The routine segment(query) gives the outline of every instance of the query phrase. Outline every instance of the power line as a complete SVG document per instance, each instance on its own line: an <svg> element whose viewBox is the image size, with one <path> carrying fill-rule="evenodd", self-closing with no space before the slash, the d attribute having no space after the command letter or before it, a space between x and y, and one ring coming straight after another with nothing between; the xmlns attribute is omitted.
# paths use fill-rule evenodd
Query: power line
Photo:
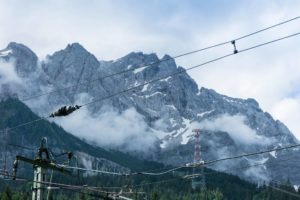
<svg viewBox="0 0 300 200"><path fill-rule="evenodd" d="M144 83L137 86L132 87L116 93L112 94L100 99L96 99L90 102L80 105L80 107L85 106L92 104L96 102L104 101L104 100L112 98L121 94L126 93L133 90L138 88L152 83L157 82L166 78L175 76L194 69L226 58L235 55L235 53L232 53L225 55L208 61L185 69L183 69L174 73L167 75L161 77ZM240 53L245 52L251 50L270 44L293 37L298 36L300 32L293 34L283 37L273 40L243 49L238 52ZM43 117L38 119L24 123L18 125L14 127L8 128L8 131L24 126L49 118L50 117ZM2 132L4 131L3 129Z"/></svg>
<svg viewBox="0 0 300 200"><path fill-rule="evenodd" d="M141 173L145 174L144 173L146 174L150 172L157 171L160 171L166 169L168 171L173 170L174 172L174 167L172 168L171 169L169 165L169 167L166 166L162 168L153 169L148 171L142 172L135 172L135 174ZM176 168L180 169L178 168L184 167L184 168L188 166L185 165L176 167ZM282 135L280 134L275 134L277 135L273 135L270 137L275 137L279 135ZM209 164L204 164L207 165L211 165ZM210 163L213 164L215 163ZM202 150L201 152L203 152ZM159 173L161 172L157 172Z"/></svg>
<svg viewBox="0 0 300 200"><path fill-rule="evenodd" d="M237 41L243 39L256 34L260 33L265 31L276 27L287 23L292 21L297 20L300 18L300 16L298 16L287 20L273 25L260 30L254 32L240 37L234 40Z"/></svg>
<svg viewBox="0 0 300 200"><path fill-rule="evenodd" d="M134 87L129 88L118 93L113 94L101 99L95 100L88 103L81 105L84 106L91 104L95 102L102 101L127 92L138 88L163 79L174 76L199 67L225 58L237 54L235 53L231 53L226 55L225 55L209 61L200 64L177 72L157 79L152 80ZM277 24L268 27L254 32L243 36L236 39L234 40L239 40L264 31L289 22L296 20L300 18L300 16L296 17ZM282 40L299 35L300 33L294 33L296 34L289 35L285 37L280 38L248 48L239 51L239 53L247 51L266 45ZM211 48L222 45L228 43L228 41L226 42L215 45L210 46L202 49L197 50L183 54L173 57L168 58L169 60L172 59L184 56L190 54L205 50ZM8 131L30 124L49 118L50 117L42 117L42 118L24 123L8 129ZM137 68L127 70L106 76L104 77L106 78L119 74L145 67L153 65L153 62L152 64L145 66L141 66ZM45 94L37 95L36 96L31 98L35 98L41 96L46 95L46 92ZM20 101L25 101L29 100L29 98L26 99L28 100L24 99ZM54 90L50 93L55 92ZM74 87L75 85L74 86L70 86L70 87ZM158 63L161 62L160 60ZM65 89L67 88L62 88Z"/></svg>
<svg viewBox="0 0 300 200"><path fill-rule="evenodd" d="M268 150L261 151L257 152L250 153L236 156L224 158L208 161L204 163L204 165L208 165L214 163L222 161L235 159L245 157L256 155L267 153L274 151L280 151L292 148L299 147L300 145L300 144L294 144L296 145L291 145L283 147L276 148Z"/></svg>
<svg viewBox="0 0 300 200"><path fill-rule="evenodd" d="M253 167L262 166L266 164L267 163L256 163L256 164L244 166L241 167L231 168L228 169L223 171L207 172L206 172L202 174L192 174L191 177L194 175L196 176L205 175L210 175L214 174L223 173L229 172L235 170L240 170L249 168ZM190 179L182 177L179 177L175 178L159 181L152 182L140 184L138 185L129 186L134 188L137 187L141 187L145 185L158 184L162 183L175 181L180 179L183 180L190 180ZM268 163L269 167L273 167L279 165L275 162L273 163ZM294 159L292 158L287 158L289 159L279 160L282 161L286 161ZM110 188L108 187L103 187L106 188ZM119 188L121 188L120 186Z"/></svg>
<svg viewBox="0 0 300 200"><path fill-rule="evenodd" d="M133 173L130 175L147 175L154 176L158 176L170 173L171 172L184 168L181 166L165 171L156 173L144 172L139 172Z"/></svg>
<svg viewBox="0 0 300 200"><path fill-rule="evenodd" d="M289 195L300 198L300 195L299 195L295 193L293 193L289 191L283 189L270 185L267 186L269 187L276 190Z"/></svg>
<svg viewBox="0 0 300 200"><path fill-rule="evenodd" d="M93 197L99 198L102 199L106 199L104 200L108 199L112 199L113 198L106 197L102 195L93 194L85 192L79 191L75 189L65 187L61 187L63 188L59 188L62 189L72 191L76 193L87 195Z"/></svg>
<svg viewBox="0 0 300 200"><path fill-rule="evenodd" d="M85 194L91 196L106 199L115 199L108 195L110 195L115 196L113 195L118 195L121 193L116 192L101 190L102 188L97 187L93 187L86 185L81 186L79 185L75 185L60 183L44 181L39 181L31 180L19 177L17 177L16 181L29 182L35 183L39 183L43 185L60 187L58 188L60 189L69 190L73 191L77 193ZM93 194L79 191L77 190L82 190L82 189L90 191L99 193L106 194L107 196L100 195L98 194ZM145 194L145 192L131 192L122 191L121 195L122 194ZM7 174L9 175L6 176L13 178L15 176ZM0 171L0 175L4 175L5 174Z"/></svg>
<svg viewBox="0 0 300 200"><path fill-rule="evenodd" d="M21 145L10 143L6 145L17 147L20 148L34 151L36 149L33 148Z"/></svg>
<svg viewBox="0 0 300 200"><path fill-rule="evenodd" d="M0 132L4 132L5 130L10 131L18 128L21 127L33 124L34 123L38 122L42 120L44 120L50 117L41 117L35 120L30 121L23 123L19 124L16 126L4 129L0 131Z"/></svg>
<svg viewBox="0 0 300 200"><path fill-rule="evenodd" d="M63 165L59 165L57 166L64 167L67 169L74 169L86 171L91 171L91 172L107 174L116 175L127 176L140 175L159 176L173 172L181 169L188 168L193 168L201 166L204 166L227 160L237 159L240 158L267 153L275 151L280 151L292 148L299 147L300 145L300 144L294 144L296 145L291 145L283 147L275 148L267 150L250 153L240 155L231 157L227 157L209 161L203 162L203 164L185 165L178 166L165 171L155 173L147 172L143 172L123 173L118 173L105 171L99 170L90 169L84 168L74 167Z"/></svg>
<svg viewBox="0 0 300 200"><path fill-rule="evenodd" d="M46 184L46 185L50 184L50 185L62 187L68 187L74 189L94 189L103 193L116 193L114 192L104 191L98 190L103 188L110 189L119 189L124 188L123 186L117 187L98 187L84 186L80 186L67 184L57 183L53 183L49 182L41 181L42 184ZM159 181L152 182L135 185L127 186L130 188L134 188L141 187L146 185L157 184L174 181L181 179L182 180L189 180L189 179L182 177L178 177L176 178L175 178ZM228 171L245 169L258 166L264 165L267 163L259 163L255 164L241 167L226 169L228 170L211 172L204 173L204 175L210 175L220 173L228 172ZM17 181L18 180L21 181L34 182L34 181L18 177ZM275 166L277 166L277 163L270 163L269 165L270 167ZM288 158L280 161L287 161L293 159L291 158ZM0 174L4 175L5 174L0 172ZM12 175L8 175L8 176L13 177ZM197 175L199 174L195 174L193 175Z"/></svg>
<svg viewBox="0 0 300 200"><path fill-rule="evenodd" d="M189 180L183 177L177 177L175 178L165 180L152 182L148 183L145 183L137 185L131 185L126 187L130 188L134 188L146 185L156 184L168 182L179 180L179 179L184 180ZM220 171L204 173L204 175L209 175L213 174L222 173L228 171L242 169L253 167L261 165L263 165L266 163L257 163L259 164L245 166L243 167L236 168L230 169L224 171ZM102 187L90 187L88 188L99 189L103 189L101 188L110 189L120 189L124 188L124 186L114 187L104 186L100 186ZM196 176L199 174L193 174ZM87 170L87 169L82 168L82 169ZM289 160L291 159L286 159Z"/></svg>
<svg viewBox="0 0 300 200"><path fill-rule="evenodd" d="M215 174L228 172L237 170L241 170L253 167L262 166L266 165L267 163L258 163L250 165L240 167L232 168L227 169L223 171L207 172L203 174L203 175L210 175ZM278 163L274 162L272 163L268 163L268 168L269 167L271 167L271 168L275 166L278 166ZM292 158L287 158L289 159L279 160L284 162L286 161L294 159ZM192 174L196 176L198 175L202 175L202 174Z"/></svg>
<svg viewBox="0 0 300 200"><path fill-rule="evenodd" d="M39 183L43 185L57 186L58 187L61 189L66 189L71 190L75 192L78 192L84 194L91 195L95 197L99 197L102 198L104 197L99 195L95 196L94 194L85 193L77 191L75 190L78 189L85 189L90 190L95 192L95 191L100 193L111 194L116 194L116 192L104 191L98 190L94 190L88 187L82 186L73 185L60 183L51 182L43 181L38 181L30 180L25 178L19 177L17 177L16 181L28 182L35 183ZM5 175L7 176L12 178L15 176L11 175ZM2 173L0 171L0 175L4 175L6 174Z"/></svg>
<svg viewBox="0 0 300 200"><path fill-rule="evenodd" d="M300 198L300 195L293 193L289 191L285 190L281 188L276 187L269 184L268 187L270 187L281 192L294 196ZM270 181L276 184L279 184L285 186L290 187L294 189L292 185L284 184L280 182L273 179L274 180Z"/></svg>
<svg viewBox="0 0 300 200"><path fill-rule="evenodd" d="M217 61L235 55L235 53L232 53L225 55L208 61L191 67L184 69L181 70L177 72L155 79L152 80L144 83L137 86L135 86L119 92L117 93L112 94L101 99L97 99L87 103L80 105L81 106L86 106L92 104L96 102L102 101L116 96L127 92L138 88L161 80L166 78L175 76L194 69ZM263 43L244 49L240 50L239 53L245 52L263 46L276 42L293 37L298 36L300 33L300 32L293 34L283 37L273 40Z"/></svg>
<svg viewBox="0 0 300 200"><path fill-rule="evenodd" d="M70 190L75 192L97 197L103 198L103 196L77 191L77 189L85 189L97 192L109 194L117 194L117 192L103 191L98 189L107 188L111 188L120 189L125 187L99 187L83 186L71 185L69 184L55 183L43 181L34 181L18 177L17 181L34 182L38 182L45 185L57 186L60 188L58 189L63 189ZM170 179L165 180L147 183L143 183L143 184L129 186L129 188L134 188L141 187L147 185L157 184L169 182L178 180L180 179L184 181L189 180L189 179L181 177ZM222 173L233 170L239 170L257 166L264 165L266 164L264 163L259 163L251 165L236 168L232 168L221 172L217 171L213 172L204 173L204 175L209 175L213 174ZM294 196L298 194L291 193L288 191L278 188L272 187L272 188L280 191ZM136 192L121 192L125 194L131 194ZM8 175L0 172L0 175L4 175L12 177L12 175ZM268 164L270 165L270 167L277 165L277 163ZM285 161L293 159L291 158L282 160L280 161ZM193 174L196 175L198 174ZM140 193L142 192L137 192ZM299 197L300 197L300 196L296 196Z"/></svg>
<svg viewBox="0 0 300 200"><path fill-rule="evenodd" d="M180 54L176 56L170 57L154 62L145 65L141 65L134 68L121 71L111 74L95 79L94 79L80 83L75 84L70 86L61 88L47 92L40 94L27 97L19 100L21 101L26 101L43 96L55 93L64 90L68 89L82 85L85 85L91 83L95 81L102 80L125 73L136 70L142 68L147 68L157 64L182 57L193 54L220 46L231 43L233 41L238 41L257 34L282 25L299 19L300 15L296 17L292 18L273 25L264 28L245 35L239 37L234 39L216 44L199 49ZM11 104L13 103L7 103L9 104L7 105ZM73 93L74 94L77 92Z"/></svg>
<svg viewBox="0 0 300 200"><path fill-rule="evenodd" d="M276 148L268 150L261 151L245 154L240 155L231 157L222 158L214 160L209 161L205 161L202 163L201 164L187 165L178 166L168 170L162 172L154 173L143 172L133 173L132 175L140 174L143 175L147 175L156 176L170 173L171 172L178 171L176 170L187 168L194 168L196 167L209 165L218 162L235 159L257 155L267 153L274 151L279 151L288 149L298 147L300 146L300 144L294 144L296 145L291 145L283 147Z"/></svg>
<svg viewBox="0 0 300 200"><path fill-rule="evenodd" d="M78 167L74 167L66 165L58 165L58 166L68 169L74 169L78 170L85 171L93 172L103 174L116 175L125 176L129 175L128 173L124 173L112 172L101 170L90 169Z"/></svg>
<svg viewBox="0 0 300 200"><path fill-rule="evenodd" d="M268 164L268 167L278 166L278 161L272 163L265 163L259 162L255 164L244 166L234 168L230 168L223 171L219 171L211 172L204 173L204 175L210 175L220 173L233 171L237 170L241 170L253 167L262 166L266 165L267 164ZM289 159L278 160L281 162L283 162L288 161L294 159L292 158L287 158ZM201 174L193 174L190 176L198 176L198 175L200 176Z"/></svg>

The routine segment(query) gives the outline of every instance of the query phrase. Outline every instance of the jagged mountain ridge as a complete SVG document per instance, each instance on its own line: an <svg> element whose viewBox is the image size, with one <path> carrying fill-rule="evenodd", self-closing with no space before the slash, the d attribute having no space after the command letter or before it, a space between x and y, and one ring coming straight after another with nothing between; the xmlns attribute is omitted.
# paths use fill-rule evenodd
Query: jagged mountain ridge
<svg viewBox="0 0 300 200"><path fill-rule="evenodd" d="M269 114L262 111L254 99L243 99L231 98L217 93L213 90L204 88L198 89L197 83L185 72L179 75L165 79L113 98L91 104L88 108L90 115L95 117L103 113L103 107L111 107L121 113L132 107L142 116L150 131L157 140L150 148L151 152L155 151L151 158L167 164L181 164L193 161L193 140L190 136L192 127L203 126L201 141L203 148L203 157L206 161L226 156L235 155L258 150L297 143L297 140L284 124L279 121L275 121ZM172 59L164 62L158 62L171 57L167 55L160 59L155 54L131 53L114 61L100 61L94 56L77 43L72 44L48 57L45 61L38 62L35 55L28 47L15 43L11 43L2 52L8 52L0 57L6 61L14 60L17 73L21 77L25 77L27 84L35 87L17 89L7 93L13 93L20 98L41 93L46 90L56 89L77 84L75 87L44 97L39 101L27 101L26 103L36 112L43 115L51 112L61 105L72 104L79 102L88 102L93 99L99 99L157 78L182 70ZM293 151L287 151L244 159L223 163L212 167L223 171L233 166L242 166L252 163L263 162L267 164L254 170L250 169L241 175L258 182L261 175L263 180L267 180L279 174L284 174L284 169L278 165L276 173L272 172L273 168L267 168L268 160L275 159L282 160L287 154L297 157ZM251 136L243 140L239 130L233 130L229 127L223 129L222 124L229 124L234 127L237 123L240 128ZM101 77L128 69L136 69L132 71L102 80ZM155 63L150 67L136 70L138 66L150 64ZM300 177L294 177L293 182L300 183ZM117 149L126 150L127 145L121 145ZM300 164L290 163L292 168ZM220 127L211 127L216 124ZM252 141L247 144L247 139ZM287 178L281 175L281 179ZM43 98L47 99L45 104Z"/></svg>

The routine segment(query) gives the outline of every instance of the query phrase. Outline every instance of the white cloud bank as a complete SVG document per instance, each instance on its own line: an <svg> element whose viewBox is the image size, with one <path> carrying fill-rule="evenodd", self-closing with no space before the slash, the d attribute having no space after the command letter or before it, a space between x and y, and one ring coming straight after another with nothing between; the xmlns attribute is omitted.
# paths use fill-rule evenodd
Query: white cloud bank
<svg viewBox="0 0 300 200"><path fill-rule="evenodd" d="M237 115L231 116L227 114L224 114L214 119L202 121L199 125L200 128L205 130L216 131L220 131L227 132L236 143L236 144L241 145L263 144L266 144L267 140L267 138L257 135L256 131L252 129L248 126L245 123L245 116L239 115Z"/></svg>
<svg viewBox="0 0 300 200"><path fill-rule="evenodd" d="M17 75L14 64L13 62L7 62L3 60L0 59L0 85L9 84L9 83L20 84L22 81L22 79Z"/></svg>
<svg viewBox="0 0 300 200"><path fill-rule="evenodd" d="M1 59L0 60L0 96L4 93L16 93L19 88L20 88L21 84L23 81L17 74L16 69L15 71L15 66L14 62L10 61L5 61Z"/></svg>
<svg viewBox="0 0 300 200"><path fill-rule="evenodd" d="M120 148L126 151L131 152L143 152L148 154L153 147L157 139L153 132L149 130L142 116L136 112L133 108L127 110L121 113L109 108L103 109L100 115L96 117L92 117L85 107L83 107L71 115L66 118L60 118L54 121L64 127L64 129L70 132L79 138L83 138L90 143L94 144L99 145L106 148Z"/></svg>

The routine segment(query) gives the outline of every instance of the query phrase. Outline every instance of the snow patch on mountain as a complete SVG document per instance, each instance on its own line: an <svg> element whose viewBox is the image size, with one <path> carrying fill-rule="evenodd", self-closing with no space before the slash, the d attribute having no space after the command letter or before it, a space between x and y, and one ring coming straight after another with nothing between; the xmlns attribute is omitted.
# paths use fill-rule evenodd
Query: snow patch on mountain
<svg viewBox="0 0 300 200"><path fill-rule="evenodd" d="M149 98L154 96L157 95L165 95L163 93L159 92L155 92L149 95L145 95L145 98Z"/></svg>
<svg viewBox="0 0 300 200"><path fill-rule="evenodd" d="M162 81L166 81L166 82L172 79L172 77L168 77L164 79L159 80Z"/></svg>
<svg viewBox="0 0 300 200"><path fill-rule="evenodd" d="M136 69L132 72L135 74L142 72L146 67L141 67Z"/></svg>
<svg viewBox="0 0 300 200"><path fill-rule="evenodd" d="M132 68L132 65L131 64L127 66L127 68L128 70Z"/></svg>
<svg viewBox="0 0 300 200"><path fill-rule="evenodd" d="M142 89L141 92L146 92L148 90L149 84L145 84Z"/></svg>
<svg viewBox="0 0 300 200"><path fill-rule="evenodd" d="M183 129L181 129L177 132L181 133L182 141L181 139L181 144L187 144L188 140L189 141L191 133L188 131L190 128L191 122L192 121L185 118L183 118L183 123L181 124L183 124L185 128Z"/></svg>
<svg viewBox="0 0 300 200"><path fill-rule="evenodd" d="M271 153L270 151L270 155L271 155L275 158L277 158L276 151L272 151Z"/></svg>
<svg viewBox="0 0 300 200"><path fill-rule="evenodd" d="M207 114L209 114L213 112L215 110L209 110L211 111L207 111L200 113L197 114L198 117L202 117L206 115Z"/></svg>
<svg viewBox="0 0 300 200"><path fill-rule="evenodd" d="M3 57L7 56L13 52L11 51L13 50L10 49L6 50L0 51L0 57Z"/></svg>

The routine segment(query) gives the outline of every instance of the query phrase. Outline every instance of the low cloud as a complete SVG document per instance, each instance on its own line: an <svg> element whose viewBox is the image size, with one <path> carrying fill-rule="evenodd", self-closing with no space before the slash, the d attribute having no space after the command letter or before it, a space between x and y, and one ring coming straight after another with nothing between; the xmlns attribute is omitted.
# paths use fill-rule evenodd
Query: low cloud
<svg viewBox="0 0 300 200"><path fill-rule="evenodd" d="M3 60L0 59L0 85L12 83L15 83L20 84L22 82L21 78L17 75L17 73L15 69L14 63L9 61L10 62L7 62Z"/></svg>
<svg viewBox="0 0 300 200"><path fill-rule="evenodd" d="M9 61L5 61L0 59L0 94L9 93L11 94L13 91L13 93L17 91L22 82L22 79L18 76L16 71L15 68L14 62Z"/></svg>
<svg viewBox="0 0 300 200"><path fill-rule="evenodd" d="M256 166L254 167L250 167L244 171L245 176L251 180L259 184L262 184L266 182L270 181L270 178L269 178L265 168L265 166Z"/></svg>
<svg viewBox="0 0 300 200"><path fill-rule="evenodd" d="M245 116L239 115L235 115L231 116L227 114L224 114L214 119L209 120L205 120L198 125L203 129L213 131L222 131L227 132L234 141L238 144L244 145L259 144L264 144L269 140L264 140L267 138L257 135L256 131L252 129L244 123L246 119Z"/></svg>
<svg viewBox="0 0 300 200"><path fill-rule="evenodd" d="M139 114L135 109L131 108L124 111L120 113L112 108L106 108L102 109L101 114L95 117L91 117L91 115L85 107L83 107L71 115L66 118L62 118L54 121L64 127L64 129L70 132L76 136L84 139L90 143L95 144L108 149L113 149L117 148L124 150L128 152L140 152L148 154L152 149L157 141L157 136L156 138L155 133L150 130L144 120L142 115Z"/></svg>

